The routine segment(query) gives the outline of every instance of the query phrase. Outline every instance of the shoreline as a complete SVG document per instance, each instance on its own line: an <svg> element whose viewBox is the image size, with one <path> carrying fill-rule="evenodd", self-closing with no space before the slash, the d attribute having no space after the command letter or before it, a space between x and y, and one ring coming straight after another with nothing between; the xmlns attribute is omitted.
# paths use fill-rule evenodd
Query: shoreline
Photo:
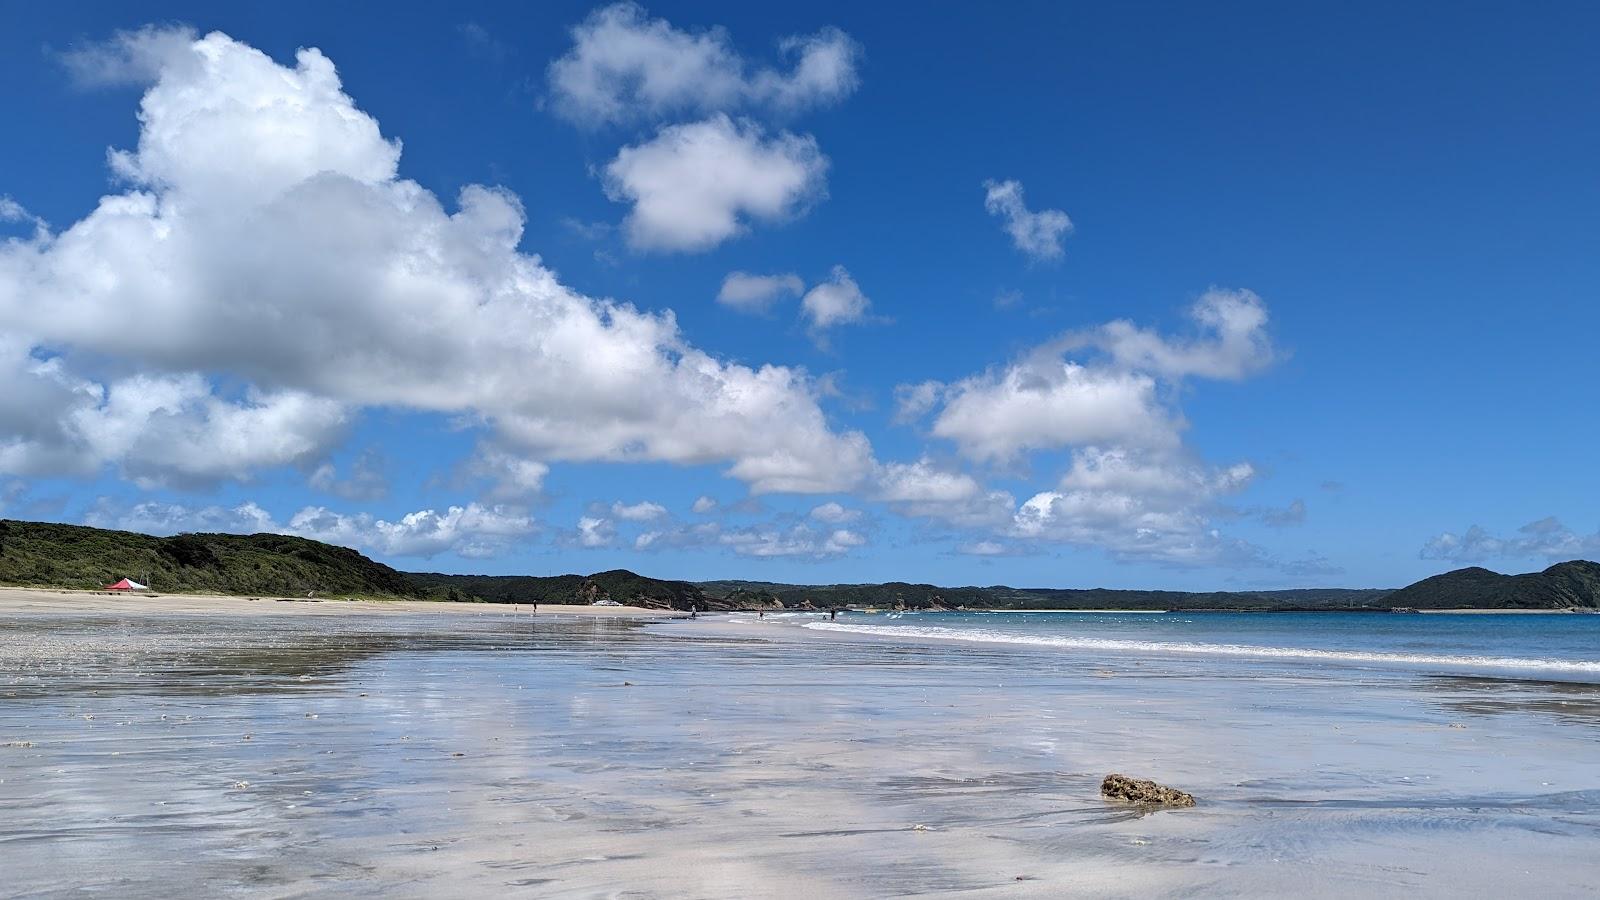
<svg viewBox="0 0 1600 900"><path fill-rule="evenodd" d="M1526 609L1452 608L1448 609L1419 609L1414 612L1427 615L1446 614L1487 615L1504 615L1591 614L1598 611L1580 607L1570 607L1555 609L1542 608Z"/></svg>
<svg viewBox="0 0 1600 900"><path fill-rule="evenodd" d="M667 619L689 618L686 612L639 607L539 604L536 611L532 604L474 603L445 601L344 599L338 598L249 597L226 595L115 593L99 591L0 586L0 614L129 613L144 615L181 614L223 614L256 616L305 614L322 615L336 614L379 615L430 613L445 615L497 614L547 615L602 618Z"/></svg>
<svg viewBox="0 0 1600 900"><path fill-rule="evenodd" d="M392 614L429 612L443 614L479 613L535 614L534 604L422 600L384 600L331 597L244 596L211 594L131 593L24 586L0 586L0 613L131 612L143 614L245 613L260 614L310 613ZM1575 607L1555 609L1459 608L1402 610L1386 609L1248 609L1206 608L1194 609L1058 608L1036 609L985 608L902 611L922 613L950 612L1019 614L1152 615L1219 613L1344 613L1448 615L1592 615L1599 611ZM688 619L689 612L633 606L538 604L538 613L587 617L657 619ZM827 609L789 609L704 610L701 615L801 612L827 613ZM897 612L881 608L856 609L845 607L840 611L866 615Z"/></svg>
<svg viewBox="0 0 1600 900"><path fill-rule="evenodd" d="M1137 609L1091 608L1074 609L1060 608L1025 609L983 608L981 609L957 610L952 611L1029 614L1040 613L1056 614L1061 613L1107 614L1142 614L1159 615L1174 612L1167 609Z"/></svg>

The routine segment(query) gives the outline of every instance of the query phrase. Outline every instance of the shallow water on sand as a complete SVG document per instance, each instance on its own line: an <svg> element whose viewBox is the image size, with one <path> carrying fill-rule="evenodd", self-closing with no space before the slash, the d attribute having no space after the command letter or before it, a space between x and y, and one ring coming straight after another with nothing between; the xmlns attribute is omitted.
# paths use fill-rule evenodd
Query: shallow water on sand
<svg viewBox="0 0 1600 900"><path fill-rule="evenodd" d="M1600 686L1411 666L1337 664L1316 658L1230 657L1085 646L939 640L914 635L827 633L732 617L649 624L492 613L482 616L13 616L0 618L0 895L29 896L88 891L115 897L314 894L743 897L1182 895L1592 896L1600 874ZM1161 779L1198 795L1194 810L1147 813L1099 801L1097 783L1110 770Z"/></svg>

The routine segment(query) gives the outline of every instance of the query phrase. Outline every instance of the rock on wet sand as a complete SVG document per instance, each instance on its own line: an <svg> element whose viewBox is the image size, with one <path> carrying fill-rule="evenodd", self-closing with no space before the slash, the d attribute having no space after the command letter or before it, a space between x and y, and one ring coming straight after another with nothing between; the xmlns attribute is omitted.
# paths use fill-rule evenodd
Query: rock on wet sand
<svg viewBox="0 0 1600 900"><path fill-rule="evenodd" d="M1154 781L1137 779L1115 773L1106 776L1101 787L1101 794L1105 799L1123 801L1140 804L1179 807L1191 807L1195 805L1195 799L1191 794L1158 784Z"/></svg>

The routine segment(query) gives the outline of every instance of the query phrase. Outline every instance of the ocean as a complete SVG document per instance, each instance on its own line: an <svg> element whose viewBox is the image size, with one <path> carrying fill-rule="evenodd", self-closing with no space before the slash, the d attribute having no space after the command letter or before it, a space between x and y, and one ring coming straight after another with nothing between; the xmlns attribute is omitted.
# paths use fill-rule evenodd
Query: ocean
<svg viewBox="0 0 1600 900"><path fill-rule="evenodd" d="M843 620L829 620L824 613L777 613L771 621L799 623L812 630L875 635L910 641L951 641L1059 649L1063 652L1203 660L1222 666L1263 659L1335 667L1385 668L1405 671L1549 678L1600 682L1600 615L1442 613L1414 614L1334 613L1123 613L905 612L901 613L845 613Z"/></svg>

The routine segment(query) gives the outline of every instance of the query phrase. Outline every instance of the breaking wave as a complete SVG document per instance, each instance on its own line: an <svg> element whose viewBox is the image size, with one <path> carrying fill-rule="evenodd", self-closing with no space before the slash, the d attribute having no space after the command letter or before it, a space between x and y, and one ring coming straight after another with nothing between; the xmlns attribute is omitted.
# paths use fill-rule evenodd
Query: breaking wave
<svg viewBox="0 0 1600 900"><path fill-rule="evenodd" d="M1339 663L1369 663L1461 669L1526 670L1577 674L1600 675L1600 660L1574 660L1325 649L1198 642L1136 640L1017 634L986 629L962 629L933 626L882 626L833 622L807 622L801 627L817 630L907 638L1021 645L1095 651L1223 656L1265 659L1306 660Z"/></svg>

